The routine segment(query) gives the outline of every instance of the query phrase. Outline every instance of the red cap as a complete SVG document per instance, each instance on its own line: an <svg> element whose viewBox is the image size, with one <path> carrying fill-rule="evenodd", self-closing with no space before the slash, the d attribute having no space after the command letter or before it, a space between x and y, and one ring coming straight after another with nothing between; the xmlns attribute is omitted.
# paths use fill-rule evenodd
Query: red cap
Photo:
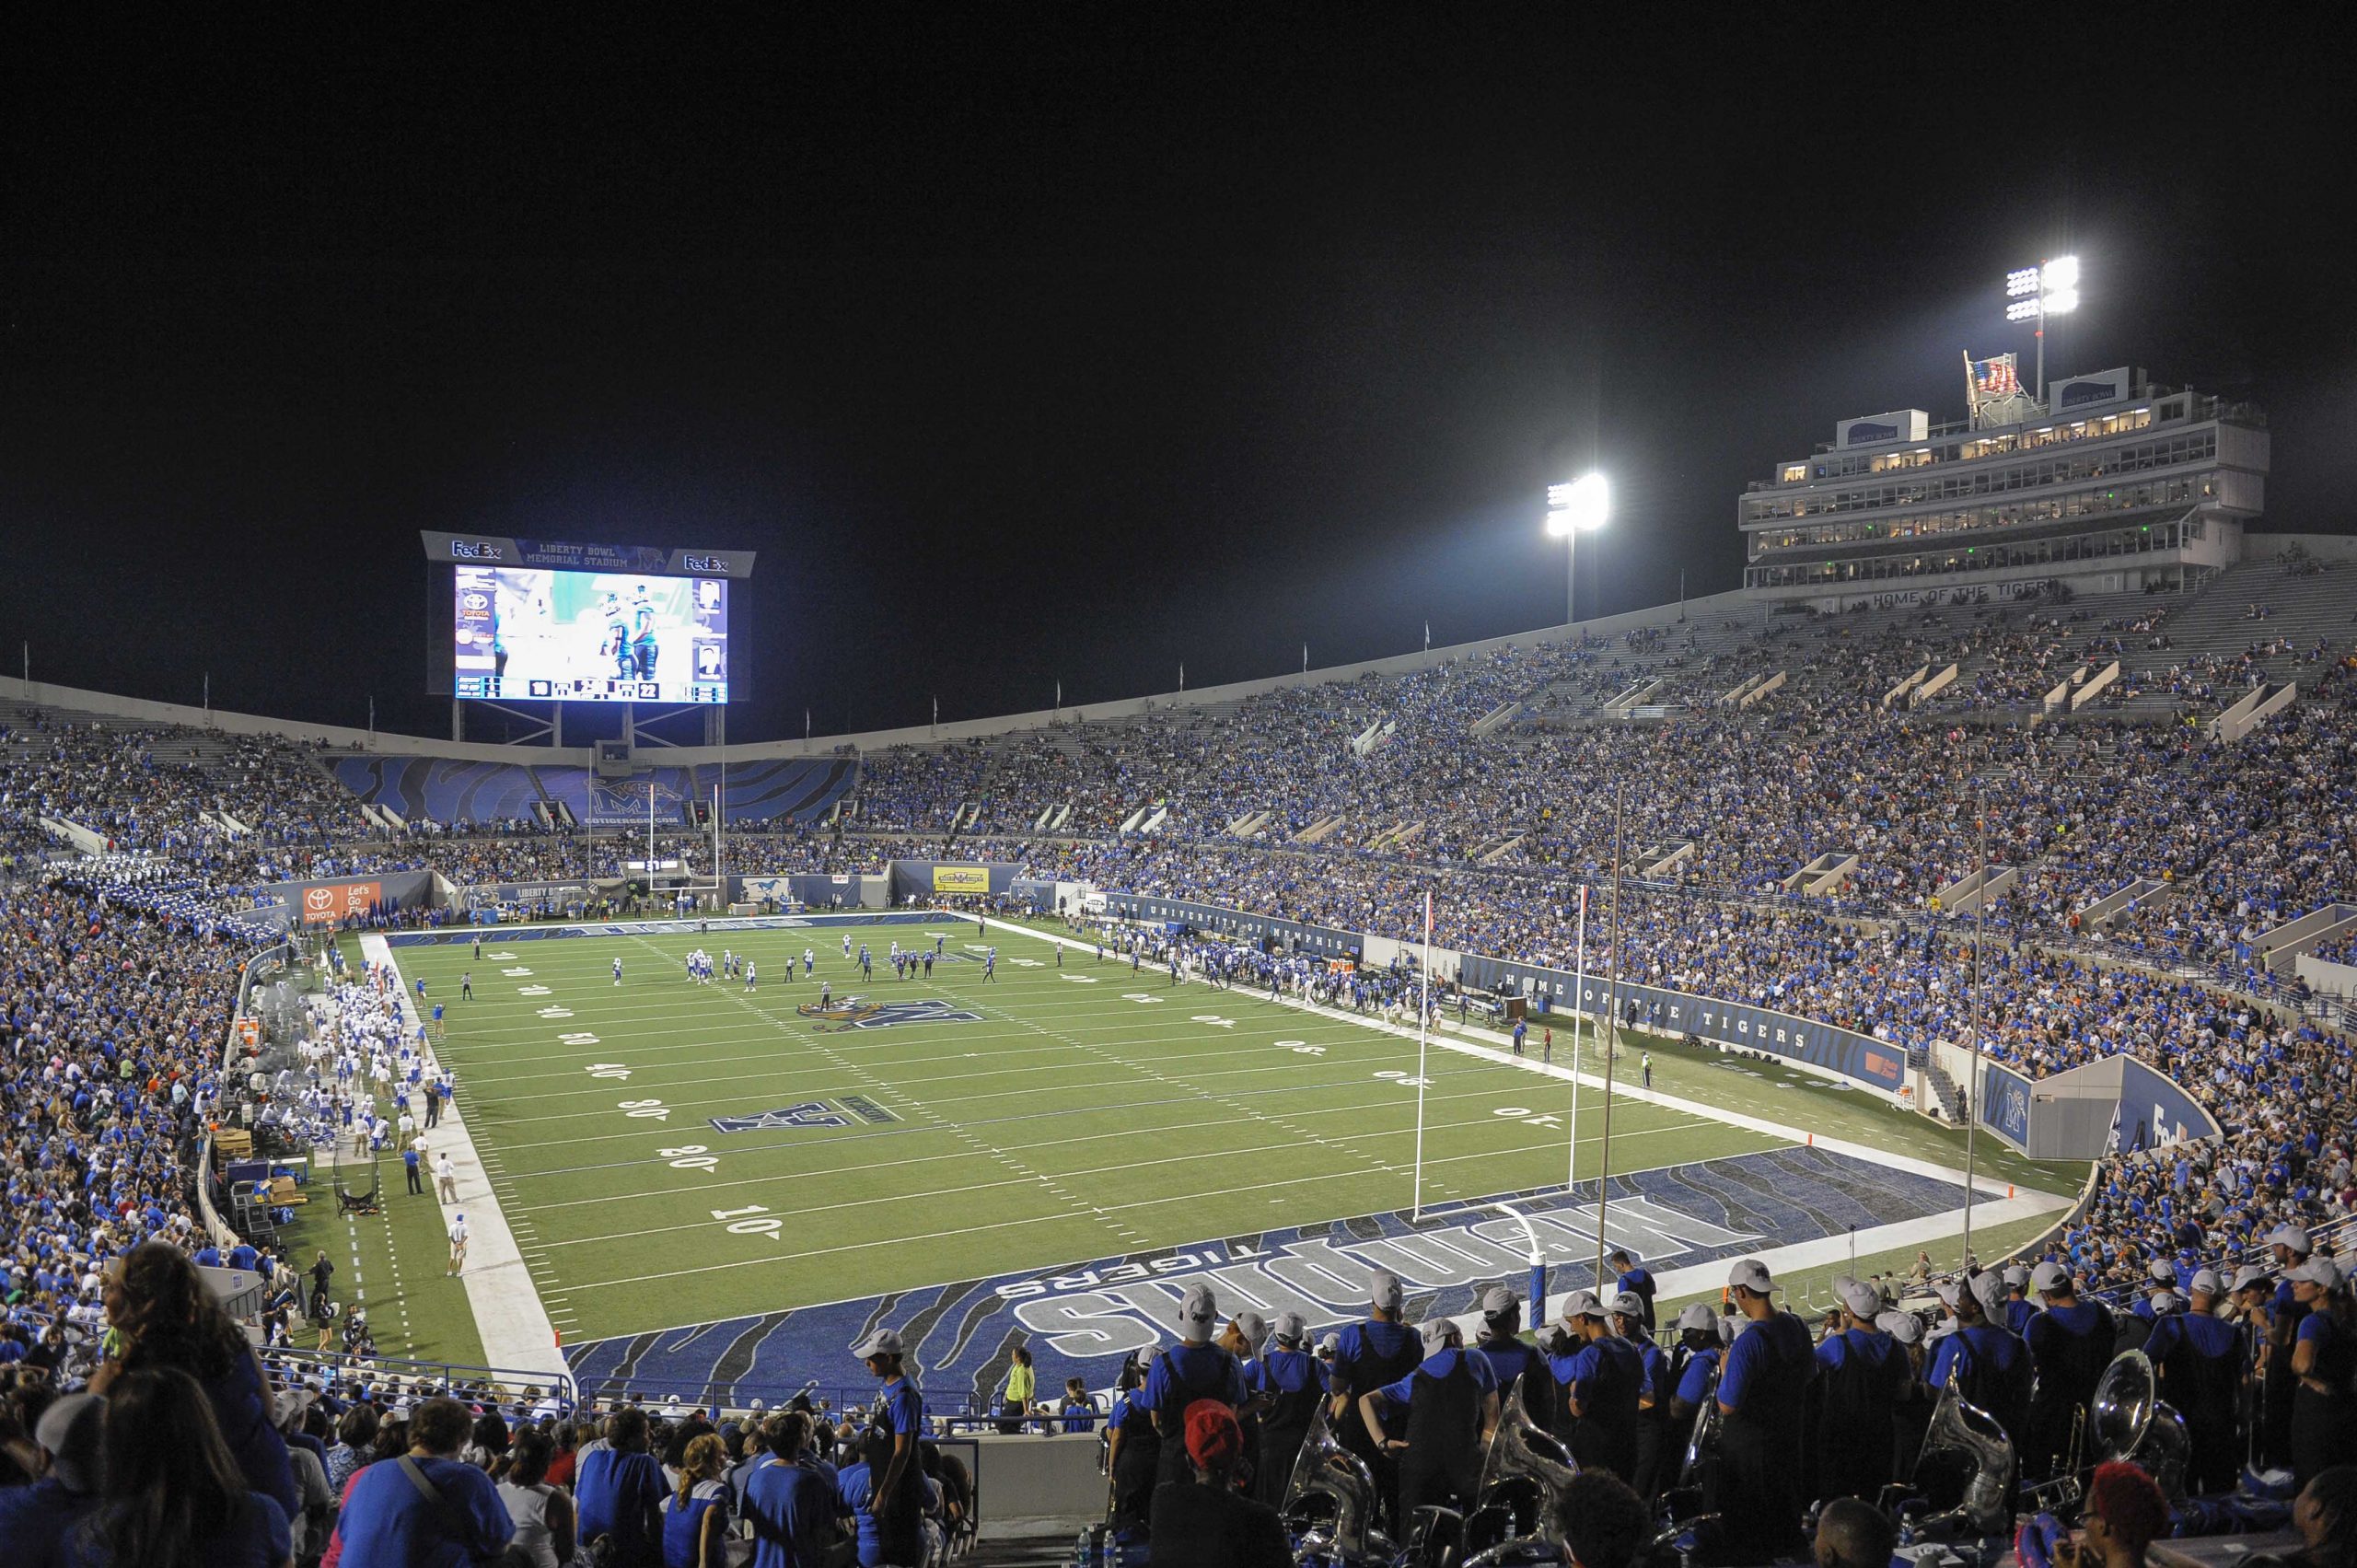
<svg viewBox="0 0 2357 1568"><path fill-rule="evenodd" d="M1185 1413L1185 1439L1187 1451L1197 1467L1208 1471L1219 1471L1234 1462L1242 1451L1241 1429L1231 1408L1222 1400L1204 1399L1190 1403Z"/></svg>

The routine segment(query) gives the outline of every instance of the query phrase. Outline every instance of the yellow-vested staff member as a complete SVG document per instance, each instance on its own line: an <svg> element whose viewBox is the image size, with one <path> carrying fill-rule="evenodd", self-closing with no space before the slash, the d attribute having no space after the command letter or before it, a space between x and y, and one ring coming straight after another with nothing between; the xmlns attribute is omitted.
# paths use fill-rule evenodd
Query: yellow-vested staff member
<svg viewBox="0 0 2357 1568"><path fill-rule="evenodd" d="M998 1427L1003 1434L1012 1434L1021 1431L1024 1418L1029 1414L1036 1394L1036 1374L1031 1354L1025 1347L1017 1346L1013 1351L1013 1363L1004 1380L1003 1416Z"/></svg>

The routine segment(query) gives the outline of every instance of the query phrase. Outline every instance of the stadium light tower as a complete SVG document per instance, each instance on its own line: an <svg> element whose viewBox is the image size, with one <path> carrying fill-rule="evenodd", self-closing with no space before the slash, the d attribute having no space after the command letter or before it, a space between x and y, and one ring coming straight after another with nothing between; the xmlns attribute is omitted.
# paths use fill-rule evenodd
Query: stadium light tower
<svg viewBox="0 0 2357 1568"><path fill-rule="evenodd" d="M2035 320L2037 347L2037 398L2041 409L2044 405L2043 376L2044 319L2049 316L2065 314L2076 308L2079 302L2077 288L2080 268L2077 257L2066 255L2043 261L2039 266L2015 270L2007 274L2007 321Z"/></svg>
<svg viewBox="0 0 2357 1568"><path fill-rule="evenodd" d="M1575 571L1577 535L1600 529L1608 520L1609 505L1608 485L1603 474L1592 471L1571 482L1550 486L1546 530L1550 537L1562 539L1566 542L1567 579L1567 626L1575 622Z"/></svg>

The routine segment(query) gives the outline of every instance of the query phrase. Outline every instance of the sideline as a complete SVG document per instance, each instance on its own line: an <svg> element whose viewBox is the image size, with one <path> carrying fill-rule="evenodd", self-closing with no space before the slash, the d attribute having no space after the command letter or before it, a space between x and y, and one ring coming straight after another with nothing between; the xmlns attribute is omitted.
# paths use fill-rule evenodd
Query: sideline
<svg viewBox="0 0 2357 1568"><path fill-rule="evenodd" d="M535 1373L549 1376L570 1376L552 1323L491 1184L491 1177L472 1142L455 1094L427 1140L433 1159L448 1153L457 1167L458 1203L442 1206L430 1168L424 1176L444 1216L445 1233L453 1210L469 1214L469 1260L460 1276L482 1346L484 1365L509 1373ZM382 934L368 933L360 937L363 955L370 962L389 966L406 1003L412 996ZM439 1068L438 1057L428 1045L428 1058Z"/></svg>

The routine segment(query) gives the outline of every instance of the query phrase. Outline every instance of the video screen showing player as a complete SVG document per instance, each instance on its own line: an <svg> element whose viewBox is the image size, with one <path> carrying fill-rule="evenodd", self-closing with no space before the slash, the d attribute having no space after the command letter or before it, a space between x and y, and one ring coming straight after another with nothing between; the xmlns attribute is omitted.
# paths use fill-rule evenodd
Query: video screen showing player
<svg viewBox="0 0 2357 1568"><path fill-rule="evenodd" d="M459 697L691 703L726 702L726 583L715 580L535 569L461 566L457 571L455 689Z"/></svg>

